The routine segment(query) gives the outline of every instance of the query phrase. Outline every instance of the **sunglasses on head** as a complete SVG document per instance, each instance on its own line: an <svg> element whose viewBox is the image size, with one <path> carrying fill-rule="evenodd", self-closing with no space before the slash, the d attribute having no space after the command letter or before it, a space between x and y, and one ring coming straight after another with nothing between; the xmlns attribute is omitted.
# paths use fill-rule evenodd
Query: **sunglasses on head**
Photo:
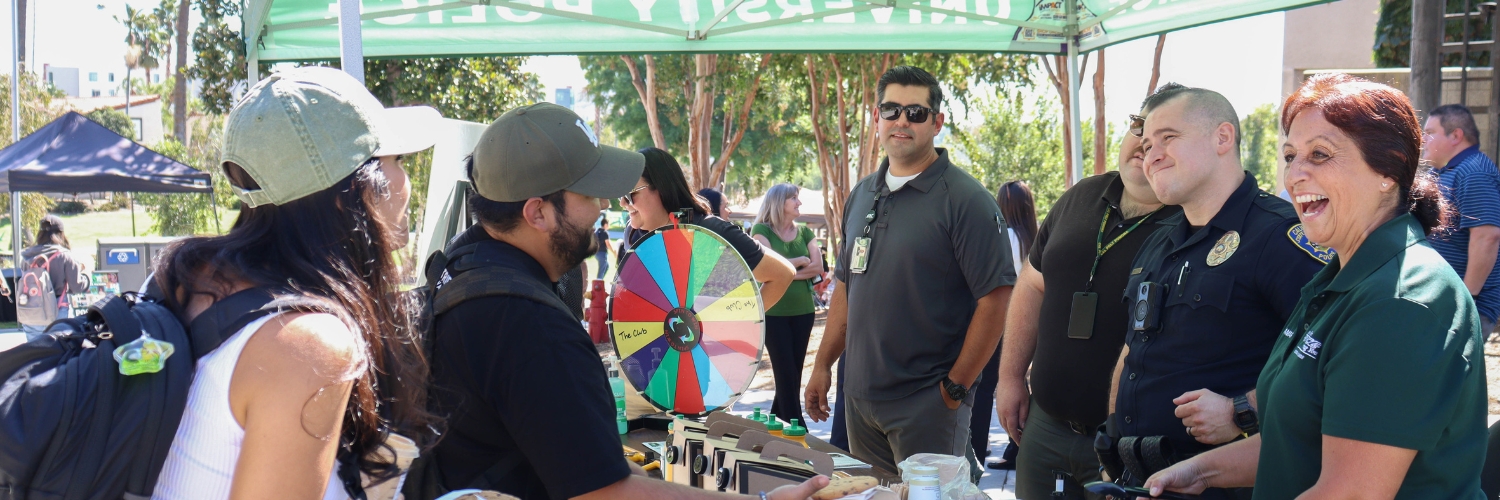
<svg viewBox="0 0 1500 500"><path fill-rule="evenodd" d="M647 189L650 185L643 185L635 188L630 191L625 195L619 198L619 201L623 204L633 204L634 202L633 198L635 194L643 190Z"/></svg>
<svg viewBox="0 0 1500 500"><path fill-rule="evenodd" d="M915 104L903 106L895 103L883 103L879 105L879 116L884 120L895 121L903 111L904 111L909 122L914 124L925 123L931 114L936 114L935 110L929 107Z"/></svg>
<svg viewBox="0 0 1500 500"><path fill-rule="evenodd" d="M1132 114L1128 116L1130 117L1128 132L1137 137L1143 137L1144 129L1144 117Z"/></svg>

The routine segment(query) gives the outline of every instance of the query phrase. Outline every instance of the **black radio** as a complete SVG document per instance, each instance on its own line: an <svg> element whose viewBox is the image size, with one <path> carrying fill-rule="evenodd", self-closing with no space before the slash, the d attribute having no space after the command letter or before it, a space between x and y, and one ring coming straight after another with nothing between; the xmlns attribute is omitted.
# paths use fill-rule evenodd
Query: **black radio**
<svg viewBox="0 0 1500 500"><path fill-rule="evenodd" d="M1153 332L1160 328L1160 314L1163 299L1167 294L1167 285L1151 282L1141 282L1134 291L1134 303L1131 316L1132 326L1136 332Z"/></svg>

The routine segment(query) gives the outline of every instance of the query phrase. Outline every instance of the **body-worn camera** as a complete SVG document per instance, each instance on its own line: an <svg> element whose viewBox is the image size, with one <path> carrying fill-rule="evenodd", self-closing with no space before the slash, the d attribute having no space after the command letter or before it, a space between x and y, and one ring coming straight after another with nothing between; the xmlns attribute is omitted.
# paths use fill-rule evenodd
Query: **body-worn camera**
<svg viewBox="0 0 1500 500"><path fill-rule="evenodd" d="M1163 284L1151 282L1141 282L1134 291L1134 303L1131 317L1133 329L1138 332L1149 332L1156 331L1160 326L1160 313L1167 286Z"/></svg>

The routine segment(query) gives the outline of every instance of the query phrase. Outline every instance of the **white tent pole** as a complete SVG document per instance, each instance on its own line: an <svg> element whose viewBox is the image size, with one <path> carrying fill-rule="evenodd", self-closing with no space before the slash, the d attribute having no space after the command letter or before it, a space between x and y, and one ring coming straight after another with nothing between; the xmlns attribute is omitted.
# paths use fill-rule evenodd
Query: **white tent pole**
<svg viewBox="0 0 1500 500"><path fill-rule="evenodd" d="M1069 97L1070 129L1068 151L1073 168L1072 178L1075 184L1083 179L1081 107L1080 99L1079 48L1078 31L1079 21L1078 11L1081 7L1078 0L1066 0L1067 21L1064 29L1065 41L1067 45Z"/></svg>
<svg viewBox="0 0 1500 500"><path fill-rule="evenodd" d="M339 8L339 23L341 64L344 71L363 84L365 80L363 65L360 0L338 0Z"/></svg>
<svg viewBox="0 0 1500 500"><path fill-rule="evenodd" d="M12 38L11 108L12 144L19 142L21 125L19 107L19 56L19 37L18 0L11 0ZM10 186L11 199L12 238L13 262L15 269L15 278L19 279L21 272L22 233L21 222L21 193L14 190L14 186ZM4 279L0 279L2 285Z"/></svg>

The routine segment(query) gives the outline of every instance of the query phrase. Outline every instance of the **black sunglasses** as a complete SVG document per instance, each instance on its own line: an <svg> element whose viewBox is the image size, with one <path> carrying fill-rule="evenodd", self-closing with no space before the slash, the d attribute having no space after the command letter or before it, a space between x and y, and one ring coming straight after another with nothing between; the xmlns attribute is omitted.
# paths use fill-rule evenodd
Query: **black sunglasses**
<svg viewBox="0 0 1500 500"><path fill-rule="evenodd" d="M1130 117L1128 132L1137 137L1143 137L1144 129L1144 122L1145 118L1141 116L1133 114L1129 114L1129 119Z"/></svg>
<svg viewBox="0 0 1500 500"><path fill-rule="evenodd" d="M904 111L909 122L916 124L926 122L931 114L936 114L935 110L929 107L915 104L903 106L895 103L883 103L878 106L879 111L879 115L882 119L893 121Z"/></svg>
<svg viewBox="0 0 1500 500"><path fill-rule="evenodd" d="M618 199L623 204L634 204L634 198L633 200L635 194L650 187L649 185L643 185L633 189L623 196Z"/></svg>

